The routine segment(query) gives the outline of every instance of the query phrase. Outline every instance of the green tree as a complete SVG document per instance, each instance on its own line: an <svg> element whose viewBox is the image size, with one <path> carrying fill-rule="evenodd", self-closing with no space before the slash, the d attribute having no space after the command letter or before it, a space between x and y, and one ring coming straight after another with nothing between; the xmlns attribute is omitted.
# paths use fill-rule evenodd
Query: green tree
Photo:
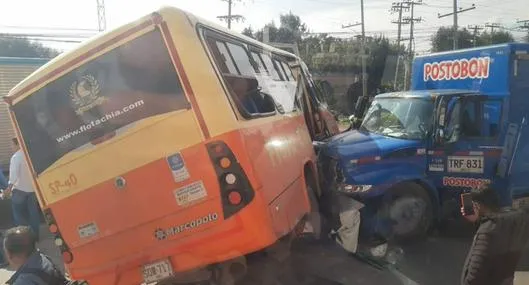
<svg viewBox="0 0 529 285"><path fill-rule="evenodd" d="M432 47L432 51L436 52L452 50L453 48L453 41L454 29L451 27L440 27L437 32L433 35L431 39ZM473 46L473 35L465 28L457 31L458 37L458 49L469 48Z"/></svg>
<svg viewBox="0 0 529 285"><path fill-rule="evenodd" d="M290 43L301 43L302 36L307 30L306 24L302 23L302 22L299 16L295 15L291 13L280 15L280 26L276 27L274 23L272 22L264 26L269 29L269 39L271 42ZM264 28L255 33L255 38L259 40L259 41L263 41L263 36Z"/></svg>
<svg viewBox="0 0 529 285"><path fill-rule="evenodd" d="M250 25L250 27L244 28L242 32L241 32L242 34L252 38L254 38L254 34L253 30Z"/></svg>
<svg viewBox="0 0 529 285"><path fill-rule="evenodd" d="M478 40L478 46L487 45L498 44L511 42L515 41L513 36L510 32L506 31L500 31L498 32L489 33L485 32L479 35Z"/></svg>
<svg viewBox="0 0 529 285"><path fill-rule="evenodd" d="M47 58L52 58L58 55L59 53L57 50L43 46L42 44L28 40L27 38L19 37L14 37L7 35L0 35L0 56L5 57L24 57Z"/></svg>

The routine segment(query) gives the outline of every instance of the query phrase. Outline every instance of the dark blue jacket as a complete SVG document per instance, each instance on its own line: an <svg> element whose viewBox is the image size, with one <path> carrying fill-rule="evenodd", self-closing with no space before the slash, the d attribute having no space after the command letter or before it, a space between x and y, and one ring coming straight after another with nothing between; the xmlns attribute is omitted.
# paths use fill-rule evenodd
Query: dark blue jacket
<svg viewBox="0 0 529 285"><path fill-rule="evenodd" d="M31 255L23 266L16 271L13 275L6 283L12 285L54 285L44 280L50 278L59 282L53 284L65 284L65 278L48 257L37 251Z"/></svg>

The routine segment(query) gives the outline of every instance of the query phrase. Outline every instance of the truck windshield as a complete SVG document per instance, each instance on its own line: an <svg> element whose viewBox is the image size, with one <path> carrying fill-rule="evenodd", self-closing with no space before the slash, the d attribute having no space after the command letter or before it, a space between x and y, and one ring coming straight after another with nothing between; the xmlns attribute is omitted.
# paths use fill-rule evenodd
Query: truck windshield
<svg viewBox="0 0 529 285"><path fill-rule="evenodd" d="M410 98L400 97L398 98L382 98L373 100L373 101L361 125L360 130L366 131L391 137L416 140L424 139L426 137L432 121L433 101L425 98Z"/></svg>

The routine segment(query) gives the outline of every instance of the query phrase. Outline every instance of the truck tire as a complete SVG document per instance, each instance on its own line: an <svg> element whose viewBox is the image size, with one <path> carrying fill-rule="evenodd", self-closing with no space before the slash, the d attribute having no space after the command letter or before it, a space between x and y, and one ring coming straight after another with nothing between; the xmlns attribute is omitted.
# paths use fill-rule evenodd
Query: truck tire
<svg viewBox="0 0 529 285"><path fill-rule="evenodd" d="M402 242L409 242L418 240L424 238L427 234L433 223L433 210L431 198L423 187L413 182L407 182L394 186L383 199L382 206L379 212L379 217L388 222L389 232L384 235L391 241Z"/></svg>

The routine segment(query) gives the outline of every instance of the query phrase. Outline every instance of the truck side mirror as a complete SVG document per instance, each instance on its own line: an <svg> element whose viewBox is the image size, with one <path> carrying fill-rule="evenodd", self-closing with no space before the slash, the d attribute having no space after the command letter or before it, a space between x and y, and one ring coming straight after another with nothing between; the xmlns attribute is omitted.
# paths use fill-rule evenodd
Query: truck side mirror
<svg viewBox="0 0 529 285"><path fill-rule="evenodd" d="M442 144L445 140L445 136L444 129L442 128L438 128L435 135L435 140L437 144Z"/></svg>

